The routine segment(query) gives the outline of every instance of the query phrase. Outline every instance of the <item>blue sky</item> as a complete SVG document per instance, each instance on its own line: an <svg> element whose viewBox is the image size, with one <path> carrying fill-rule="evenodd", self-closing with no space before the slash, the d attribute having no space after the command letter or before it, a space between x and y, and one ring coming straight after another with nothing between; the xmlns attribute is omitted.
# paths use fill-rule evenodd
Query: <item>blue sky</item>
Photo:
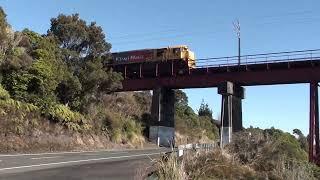
<svg viewBox="0 0 320 180"><path fill-rule="evenodd" d="M67 14L77 13L88 22L95 21L103 28L108 40L113 46L112 51L118 51L145 48L154 48L171 45L186 44L195 52L198 58L226 56L237 55L236 37L232 24L235 19L239 19L241 24L242 54L248 54L296 50L313 49L319 48L320 17L319 10L320 0L283 0L279 1L273 0L263 0L259 1L253 0L226 0L222 1L212 0L183 1L163 0L159 1L145 0L130 1L120 0L109 1L95 0L86 1L82 0L73 1L53 0L49 1L37 0L20 1L16 0L0 0L0 4L7 13L9 22L15 31L28 28L40 33L45 33L50 26L50 18L55 17L60 13ZM293 85L246 87L246 98L243 102L243 119L245 128L250 125L265 128L273 126L290 132L296 127L307 133L308 127L309 101L308 96L309 88L307 84ZM189 97L189 103L196 111L203 98L213 110L215 118L219 116L221 98L217 93L217 89L212 88L194 89L185 90Z"/></svg>

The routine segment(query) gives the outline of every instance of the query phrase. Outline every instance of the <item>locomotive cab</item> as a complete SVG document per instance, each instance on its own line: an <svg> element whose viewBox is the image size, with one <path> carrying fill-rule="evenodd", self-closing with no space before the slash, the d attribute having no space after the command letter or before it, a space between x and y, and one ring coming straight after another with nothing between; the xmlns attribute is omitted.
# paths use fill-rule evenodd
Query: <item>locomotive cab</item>
<svg viewBox="0 0 320 180"><path fill-rule="evenodd" d="M174 60L178 60L180 59L186 61L189 68L191 69L195 68L195 57L194 52L190 51L188 47L184 45L180 46L170 47L168 47L167 55L166 59Z"/></svg>

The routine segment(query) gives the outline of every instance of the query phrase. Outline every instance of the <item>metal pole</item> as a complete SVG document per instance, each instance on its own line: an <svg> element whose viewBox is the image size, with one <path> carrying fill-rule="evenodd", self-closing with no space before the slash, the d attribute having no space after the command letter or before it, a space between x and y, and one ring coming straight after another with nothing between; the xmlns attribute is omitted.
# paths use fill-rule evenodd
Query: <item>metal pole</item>
<svg viewBox="0 0 320 180"><path fill-rule="evenodd" d="M240 40L241 42L240 33L240 29L239 30L238 43L238 65L240 68L240 63L241 49L241 45ZM240 26L238 27L240 28Z"/></svg>
<svg viewBox="0 0 320 180"><path fill-rule="evenodd" d="M239 20L236 20L233 24L235 32L236 31L238 39L238 67L240 67L241 61L240 63L241 59L241 45L240 30L240 24Z"/></svg>

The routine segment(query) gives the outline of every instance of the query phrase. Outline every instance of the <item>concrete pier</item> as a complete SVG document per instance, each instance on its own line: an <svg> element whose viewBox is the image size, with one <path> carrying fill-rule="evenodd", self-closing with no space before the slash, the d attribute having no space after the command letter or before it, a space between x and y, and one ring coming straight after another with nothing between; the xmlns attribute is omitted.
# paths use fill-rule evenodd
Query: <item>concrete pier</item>
<svg viewBox="0 0 320 180"><path fill-rule="evenodd" d="M218 93L222 95L221 114L221 127L220 134L221 132L220 141L220 146L223 147L227 144L231 142L232 138L232 133L235 132L242 130L242 99L244 99L245 93L245 92L244 88L235 84L231 82L227 82L218 86Z"/></svg>
<svg viewBox="0 0 320 180"><path fill-rule="evenodd" d="M153 90L151 113L152 120L151 125L149 131L149 139L150 141L155 143L159 146L169 147L174 146L174 139L175 133L174 124L174 103L175 97L174 90L167 88L158 88Z"/></svg>

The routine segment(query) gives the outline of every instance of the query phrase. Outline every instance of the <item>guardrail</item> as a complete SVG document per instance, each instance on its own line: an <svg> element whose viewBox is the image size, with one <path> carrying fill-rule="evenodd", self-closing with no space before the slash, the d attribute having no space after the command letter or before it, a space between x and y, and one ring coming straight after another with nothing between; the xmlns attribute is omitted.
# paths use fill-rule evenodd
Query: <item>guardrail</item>
<svg viewBox="0 0 320 180"><path fill-rule="evenodd" d="M314 50L294 51L283 52L271 53L262 54L246 55L240 56L240 65L265 64L270 63L290 62L297 61L306 61L310 60L311 61L320 59L320 49L312 49ZM208 58L201 59L197 59L196 61L197 65L197 68L214 67L236 66L238 63L239 57L237 56L232 56L228 57Z"/></svg>
<svg viewBox="0 0 320 180"><path fill-rule="evenodd" d="M178 148L177 153L180 158L181 155L182 157L186 150L187 151L210 151L219 146L216 144L202 143L204 144L193 144L179 145Z"/></svg>

